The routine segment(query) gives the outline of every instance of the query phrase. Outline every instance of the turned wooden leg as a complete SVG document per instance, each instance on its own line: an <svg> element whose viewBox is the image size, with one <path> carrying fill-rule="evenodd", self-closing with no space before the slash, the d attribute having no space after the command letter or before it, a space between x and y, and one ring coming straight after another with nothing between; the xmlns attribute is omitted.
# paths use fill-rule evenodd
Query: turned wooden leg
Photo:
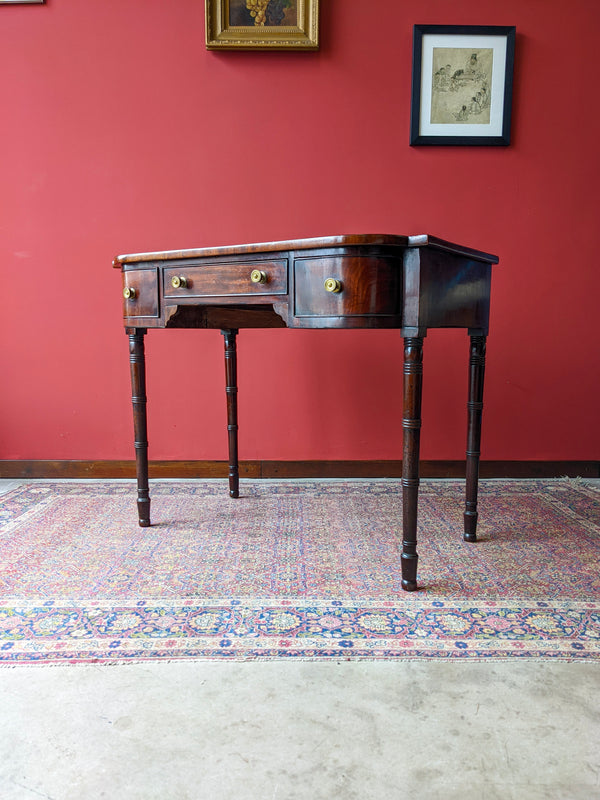
<svg viewBox="0 0 600 800"><path fill-rule="evenodd" d="M404 382L403 405L403 453L402 476L403 511L403 542L401 558L402 568L402 588L409 592L417 589L417 567L418 563L417 544L417 531L421 413L422 377L423 337L404 338Z"/></svg>
<svg viewBox="0 0 600 800"><path fill-rule="evenodd" d="M225 363L228 433L229 471L229 493L232 498L239 498L238 435L237 392L237 352L236 343L237 329L230 329L220 331L224 337L225 351Z"/></svg>
<svg viewBox="0 0 600 800"><path fill-rule="evenodd" d="M130 356L130 363L134 428L134 443L135 449L138 498L137 500L139 523L141 527L150 527L150 505L148 475L148 452L146 407L147 403L146 392L145 363L144 338L147 330L140 328L134 329L128 328Z"/></svg>
<svg viewBox="0 0 600 800"><path fill-rule="evenodd" d="M478 517L477 506L480 448L485 364L486 342L486 336L477 335L470 338L469 386L468 409L468 423L466 461L466 499L464 517L464 540L472 542L477 541L476 530Z"/></svg>

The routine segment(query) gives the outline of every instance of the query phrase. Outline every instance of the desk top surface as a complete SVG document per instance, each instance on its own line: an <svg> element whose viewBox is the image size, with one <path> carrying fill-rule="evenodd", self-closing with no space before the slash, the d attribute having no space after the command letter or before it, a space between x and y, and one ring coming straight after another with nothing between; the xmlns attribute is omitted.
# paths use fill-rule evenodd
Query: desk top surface
<svg viewBox="0 0 600 800"><path fill-rule="evenodd" d="M474 260L497 264L499 260L497 256L452 243L427 234L412 236L385 234L349 234L333 236L301 239L182 250L176 250L120 255L114 259L113 266L119 269L126 264L148 261L165 261L184 258L202 258L275 252L363 246L382 246L402 249L418 247L427 247L464 256Z"/></svg>

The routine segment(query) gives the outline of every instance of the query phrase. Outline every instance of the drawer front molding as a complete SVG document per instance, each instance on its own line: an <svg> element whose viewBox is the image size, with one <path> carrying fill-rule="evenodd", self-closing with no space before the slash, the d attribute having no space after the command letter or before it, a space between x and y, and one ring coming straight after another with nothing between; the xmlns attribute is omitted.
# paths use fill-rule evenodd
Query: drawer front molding
<svg viewBox="0 0 600 800"><path fill-rule="evenodd" d="M287 271L287 259L266 261L256 260L226 264L220 263L171 267L163 269L163 289L165 298L170 299L231 296L276 295L286 295L288 290Z"/></svg>
<svg viewBox="0 0 600 800"><path fill-rule="evenodd" d="M157 318L159 314L158 283L158 269L135 269L123 271L123 315L125 319L143 317Z"/></svg>
<svg viewBox="0 0 600 800"><path fill-rule="evenodd" d="M388 257L340 256L336 257L327 256L308 258L296 258L294 265L295 288L294 299L294 314L298 317L398 316L401 311L402 275L402 263L398 258Z"/></svg>

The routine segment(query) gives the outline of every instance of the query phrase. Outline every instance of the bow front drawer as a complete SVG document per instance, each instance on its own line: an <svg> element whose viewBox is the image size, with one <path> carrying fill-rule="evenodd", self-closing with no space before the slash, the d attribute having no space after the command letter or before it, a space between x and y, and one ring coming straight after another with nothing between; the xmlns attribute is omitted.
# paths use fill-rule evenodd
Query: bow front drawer
<svg viewBox="0 0 600 800"><path fill-rule="evenodd" d="M287 293L287 259L259 261L254 260L241 263L193 265L165 268L163 274L165 298L204 297L267 295L283 295Z"/></svg>
<svg viewBox="0 0 600 800"><path fill-rule="evenodd" d="M387 317L400 315L402 263L398 258L374 256L370 257L339 256L333 257L296 258L294 265L295 283L295 316L300 317Z"/></svg>

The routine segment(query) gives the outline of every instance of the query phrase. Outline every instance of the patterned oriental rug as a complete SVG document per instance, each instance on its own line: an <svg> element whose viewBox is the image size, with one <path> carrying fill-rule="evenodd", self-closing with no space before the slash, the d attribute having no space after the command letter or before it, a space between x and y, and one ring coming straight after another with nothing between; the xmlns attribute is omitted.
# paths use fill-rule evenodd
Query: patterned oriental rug
<svg viewBox="0 0 600 800"><path fill-rule="evenodd" d="M480 542L471 545L462 541L462 481L423 481L419 499L419 592L405 593L400 586L401 489L399 480L270 482L242 481L242 498L230 500L224 481L152 482L153 527L138 528L134 488L131 482L31 482L0 496L0 664L115 663L150 660L207 659L503 659L516 657L529 659L600 660L600 482L564 479L551 481L483 481L480 488Z"/></svg>

